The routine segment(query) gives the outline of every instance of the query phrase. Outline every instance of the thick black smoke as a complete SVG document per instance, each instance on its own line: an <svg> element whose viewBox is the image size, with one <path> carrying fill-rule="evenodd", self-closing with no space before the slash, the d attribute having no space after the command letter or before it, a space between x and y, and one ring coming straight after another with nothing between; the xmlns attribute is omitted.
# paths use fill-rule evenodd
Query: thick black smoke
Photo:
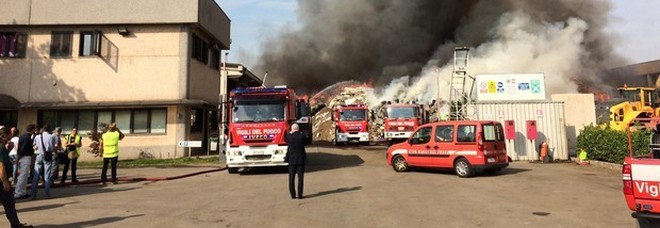
<svg viewBox="0 0 660 228"><path fill-rule="evenodd" d="M611 39L604 31L612 3L604 0L459 0L336 0L332 1L314 0L298 0L300 29L284 31L274 39L264 43L263 52L258 62L257 71L269 73L267 85L285 84L304 92L313 92L340 81L350 80L371 81L378 85L388 84L393 78L406 75L415 76L419 75L423 67L429 63L445 64L452 56L453 48L457 46L477 47L481 44L497 39L493 31L498 25L503 14L522 11L540 24L564 23L572 17L584 21L588 26L581 44L584 50L579 65L585 67L584 72L576 72L572 77L591 83L598 83L594 76L596 71L607 68L619 60L613 54Z"/></svg>

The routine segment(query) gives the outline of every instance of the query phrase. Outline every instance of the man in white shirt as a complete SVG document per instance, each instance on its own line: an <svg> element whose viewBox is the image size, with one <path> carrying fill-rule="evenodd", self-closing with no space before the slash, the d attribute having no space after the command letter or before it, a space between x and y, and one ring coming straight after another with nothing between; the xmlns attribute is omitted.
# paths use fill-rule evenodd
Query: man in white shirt
<svg viewBox="0 0 660 228"><path fill-rule="evenodd" d="M34 138L34 141L33 145L37 147L37 155L33 172L33 178L31 186L31 198L32 200L36 199L37 189L40 176L42 175L40 170L43 166L43 175L45 180L44 187L47 199L50 198L50 189L52 182L52 163L54 159L54 155L57 143L57 138L50 133L51 129L51 125L47 124L43 128L41 134L37 134Z"/></svg>
<svg viewBox="0 0 660 228"><path fill-rule="evenodd" d="M16 127L12 127L9 133L11 138L10 140L13 144L14 145L12 150L10 151L9 155L11 160L13 164L13 168L11 176L12 178L12 182L16 183L17 169L17 167L18 161L16 160L17 156L19 137L19 132L17 128Z"/></svg>

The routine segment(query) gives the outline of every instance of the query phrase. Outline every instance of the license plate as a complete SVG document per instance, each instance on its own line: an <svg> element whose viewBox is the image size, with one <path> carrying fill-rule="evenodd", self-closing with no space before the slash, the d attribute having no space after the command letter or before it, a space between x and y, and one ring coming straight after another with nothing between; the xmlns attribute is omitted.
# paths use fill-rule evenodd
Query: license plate
<svg viewBox="0 0 660 228"><path fill-rule="evenodd" d="M489 158L488 157L487 162L491 163L495 162L495 158Z"/></svg>
<svg viewBox="0 0 660 228"><path fill-rule="evenodd" d="M404 130L406 128L404 127L398 127L398 130Z"/></svg>
<svg viewBox="0 0 660 228"><path fill-rule="evenodd" d="M264 153L264 151L254 151L253 154L256 155L263 155Z"/></svg>

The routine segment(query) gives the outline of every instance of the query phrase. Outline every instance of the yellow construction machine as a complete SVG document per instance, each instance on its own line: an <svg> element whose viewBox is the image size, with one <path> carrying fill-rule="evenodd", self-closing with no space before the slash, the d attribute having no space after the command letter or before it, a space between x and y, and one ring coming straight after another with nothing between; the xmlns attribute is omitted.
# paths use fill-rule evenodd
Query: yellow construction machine
<svg viewBox="0 0 660 228"><path fill-rule="evenodd" d="M625 86L618 88L619 92L624 101L615 105L610 108L610 120L609 124L610 128L617 130L625 131L631 124L636 123L640 124L642 126L650 126L655 127L655 123L634 121L636 119L641 118L646 119L654 117L660 117L660 107L656 103L658 96L655 88L649 87L629 87Z"/></svg>

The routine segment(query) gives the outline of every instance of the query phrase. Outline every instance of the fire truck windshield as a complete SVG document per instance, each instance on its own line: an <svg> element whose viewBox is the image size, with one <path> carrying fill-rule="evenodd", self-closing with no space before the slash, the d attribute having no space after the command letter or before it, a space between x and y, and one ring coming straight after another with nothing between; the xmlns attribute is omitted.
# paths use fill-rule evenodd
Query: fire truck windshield
<svg viewBox="0 0 660 228"><path fill-rule="evenodd" d="M416 108L412 107L391 107L387 108L387 117L392 119L401 118L413 118L418 116L418 112Z"/></svg>
<svg viewBox="0 0 660 228"><path fill-rule="evenodd" d="M285 119L285 105L283 100L238 100L234 102L232 110L232 122L236 123L253 122L264 122L281 121Z"/></svg>
<svg viewBox="0 0 660 228"><path fill-rule="evenodd" d="M342 110L341 114L340 115L340 120L345 121L361 121L366 120L366 111L364 110Z"/></svg>

